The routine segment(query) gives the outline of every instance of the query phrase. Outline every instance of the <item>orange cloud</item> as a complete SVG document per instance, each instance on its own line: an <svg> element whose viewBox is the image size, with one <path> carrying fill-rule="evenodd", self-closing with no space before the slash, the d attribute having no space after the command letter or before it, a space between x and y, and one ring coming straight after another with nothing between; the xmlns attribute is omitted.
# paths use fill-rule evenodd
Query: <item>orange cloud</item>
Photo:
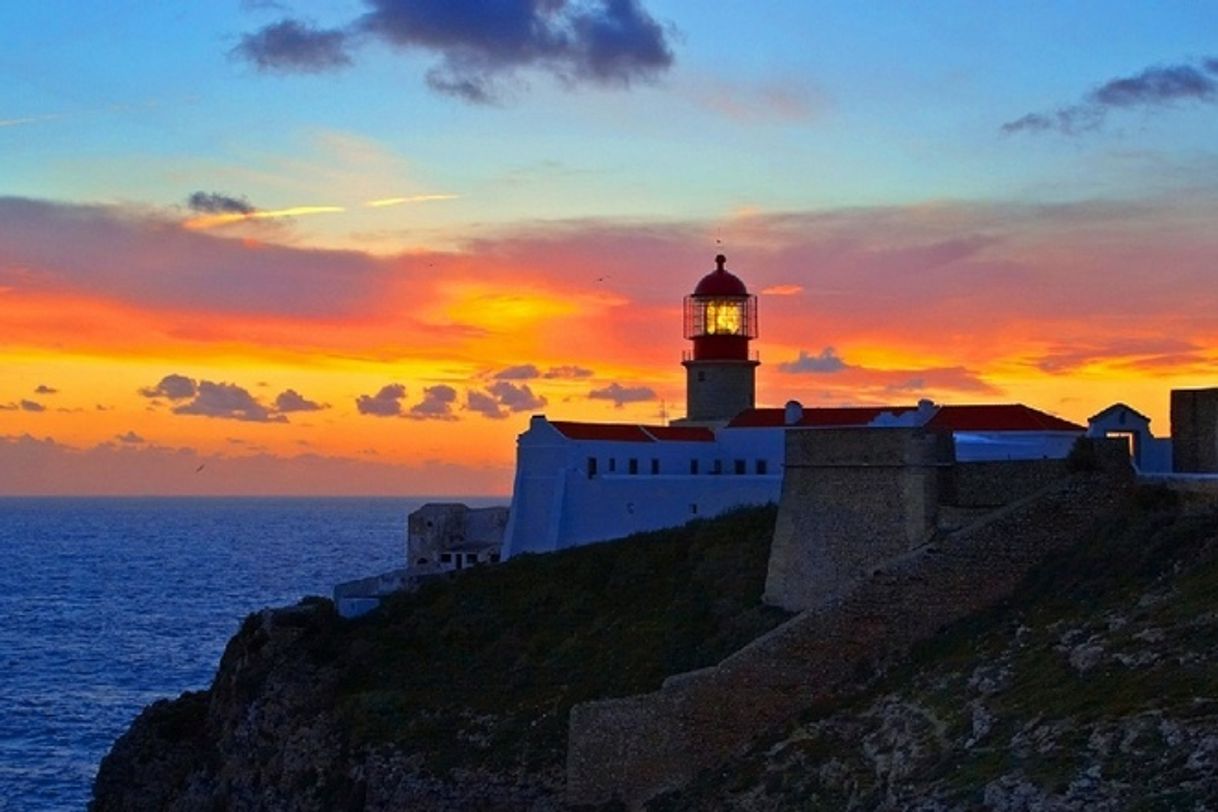
<svg viewBox="0 0 1218 812"><path fill-rule="evenodd" d="M263 220L342 212L347 209L339 206L297 206L275 210L261 210L249 212L229 212L197 215L181 222L185 228L196 230L208 229L240 222Z"/></svg>
<svg viewBox="0 0 1218 812"><path fill-rule="evenodd" d="M415 203L450 200L459 198L461 196L454 194L423 194L418 195L399 197L391 197L368 201L363 204L367 207L378 208Z"/></svg>

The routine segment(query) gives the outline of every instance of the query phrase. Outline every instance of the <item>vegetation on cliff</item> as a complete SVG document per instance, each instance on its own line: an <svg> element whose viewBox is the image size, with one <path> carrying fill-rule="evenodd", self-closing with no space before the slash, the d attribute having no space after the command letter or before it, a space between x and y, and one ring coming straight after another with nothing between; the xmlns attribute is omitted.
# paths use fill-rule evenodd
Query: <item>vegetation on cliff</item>
<svg viewBox="0 0 1218 812"><path fill-rule="evenodd" d="M655 690L667 675L713 664L788 616L760 603L776 510L769 507L743 509L713 520L543 556L525 556L427 585L416 593L398 595L372 614L353 620L340 619L328 601L311 598L295 608L252 614L229 644L211 690L157 703L145 710L104 761L95 786L95 809L266 809L534 807L560 803L568 710L579 701Z"/></svg>
<svg viewBox="0 0 1218 812"><path fill-rule="evenodd" d="M683 792L652 802L656 810L723 808L750 809L1213 809L1218 799L1218 511L1206 506L1188 508L1172 492L1144 487L1126 511L1079 546L1039 567L1009 603L962 623L917 649L908 663L871 681L850 701L810 710L745 756L702 778Z"/></svg>
<svg viewBox="0 0 1218 812"><path fill-rule="evenodd" d="M543 556L526 556L395 596L378 612L352 623L339 623L309 642L345 664L337 708L356 742L385 742L426 753L428 764L439 769L472 764L502 766L521 760L530 767L561 763L565 750L567 711L577 702L655 690L666 676L713 664L786 618L787 614L760 604L775 508L743 509L718 519Z"/></svg>

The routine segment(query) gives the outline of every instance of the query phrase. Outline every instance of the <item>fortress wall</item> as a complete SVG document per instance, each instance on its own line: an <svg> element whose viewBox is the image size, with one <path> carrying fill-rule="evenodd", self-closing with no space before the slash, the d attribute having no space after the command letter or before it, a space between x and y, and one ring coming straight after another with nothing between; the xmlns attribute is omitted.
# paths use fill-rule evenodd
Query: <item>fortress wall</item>
<svg viewBox="0 0 1218 812"><path fill-rule="evenodd" d="M659 691L640 696L586 703L572 709L567 760L569 802L601 803L616 799L635 807L659 793L682 786L701 770L714 768L769 729L786 722L812 703L849 695L880 667L907 655L912 646L950 624L1007 598L1032 567L1051 554L1081 541L1099 518L1110 514L1124 498L1133 480L1126 470L1077 474L992 514L977 524L892 560L825 603L805 611L713 667L668 679Z"/></svg>
<svg viewBox="0 0 1218 812"><path fill-rule="evenodd" d="M953 466L943 499L944 504L959 507L976 508L1001 506L1036 492L1052 482L1066 476L1068 472L1066 460L1058 459L991 461L958 463Z"/></svg>
<svg viewBox="0 0 1218 812"><path fill-rule="evenodd" d="M1184 389L1172 390L1170 410L1173 451L1173 471L1180 473L1218 473L1218 388L1204 389Z"/></svg>
<svg viewBox="0 0 1218 812"><path fill-rule="evenodd" d="M890 559L926 543L936 530L938 502L952 458L952 437L947 434L928 433L916 428L788 430L782 495L771 549L764 601L794 611L810 608L866 574L873 563Z"/></svg>

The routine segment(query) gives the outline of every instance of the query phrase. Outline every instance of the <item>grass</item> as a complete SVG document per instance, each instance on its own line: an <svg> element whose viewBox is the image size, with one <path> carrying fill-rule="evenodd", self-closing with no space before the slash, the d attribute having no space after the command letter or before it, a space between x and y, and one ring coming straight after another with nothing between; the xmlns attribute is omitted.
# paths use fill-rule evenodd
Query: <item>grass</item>
<svg viewBox="0 0 1218 812"><path fill-rule="evenodd" d="M712 520L543 556L524 556L390 599L380 610L354 621L334 621L328 632L308 636L319 661L336 660L342 669L338 706L354 744L390 743L423 754L433 771L480 766L501 768L519 764L532 769L560 765L565 752L567 716L572 705L591 699L635 694L657 689L666 676L713 664L788 617L760 603L776 509L771 507L743 509Z"/></svg>

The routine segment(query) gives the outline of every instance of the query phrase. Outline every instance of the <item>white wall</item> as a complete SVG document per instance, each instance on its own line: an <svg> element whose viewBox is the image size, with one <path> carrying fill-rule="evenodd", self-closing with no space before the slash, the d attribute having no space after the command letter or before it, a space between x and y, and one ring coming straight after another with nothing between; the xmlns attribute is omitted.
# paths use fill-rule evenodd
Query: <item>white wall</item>
<svg viewBox="0 0 1218 812"><path fill-rule="evenodd" d="M681 525L695 518L713 516L740 505L777 501L781 486L781 430L752 430L729 443L672 441L650 442L582 441L568 440L539 415L518 439L516 480L503 557L529 552L540 553L622 536L635 532ZM766 475L756 475L756 461L766 448ZM735 474L735 459L746 460L746 475ZM596 458L596 474L589 476L588 457ZM697 460L698 474L691 474L691 460ZM659 474L652 474L652 460L658 461ZM637 462L637 473L631 473L631 459Z"/></svg>

